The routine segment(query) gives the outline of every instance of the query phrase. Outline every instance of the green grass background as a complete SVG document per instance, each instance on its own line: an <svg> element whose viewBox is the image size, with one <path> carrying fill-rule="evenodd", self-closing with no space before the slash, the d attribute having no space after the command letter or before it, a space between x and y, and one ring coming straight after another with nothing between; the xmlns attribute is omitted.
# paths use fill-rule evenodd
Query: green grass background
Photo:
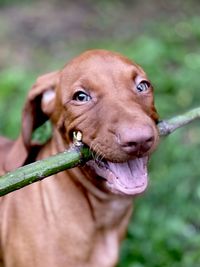
<svg viewBox="0 0 200 267"><path fill-rule="evenodd" d="M91 40L82 40L78 42L72 40L61 48L67 51L66 59L62 57L54 59L54 54L48 54L48 50L36 49L36 56L28 69L22 65L15 65L1 66L0 71L0 134L16 139L20 128L20 115L24 100L28 90L38 75L61 67L72 56L86 49L95 48L103 48L118 51L139 63L145 69L154 85L156 106L161 118L167 118L183 112L200 105L200 17L196 14L192 16L184 16L174 20L152 21L147 23L144 31L133 36L130 34L123 38L116 36L111 38L107 36L103 38L96 37ZM129 226L127 237L122 246L119 267L200 267L200 261L200 132L199 121L178 131L166 138L162 139L159 147L152 157L150 164L150 186L145 195L138 198L134 201L135 208L132 220ZM112 10L115 5L114 1L96 1ZM2 1L0 7L3 9L16 4L9 1ZM43 63L37 65L38 60Z"/></svg>

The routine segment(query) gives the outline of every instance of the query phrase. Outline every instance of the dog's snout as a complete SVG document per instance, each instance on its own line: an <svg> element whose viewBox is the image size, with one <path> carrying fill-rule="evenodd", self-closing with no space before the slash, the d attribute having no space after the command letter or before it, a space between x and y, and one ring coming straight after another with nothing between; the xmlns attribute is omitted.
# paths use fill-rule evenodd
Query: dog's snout
<svg viewBox="0 0 200 267"><path fill-rule="evenodd" d="M129 154L143 154L150 150L154 143L154 134L153 129L149 126L143 126L141 127L123 127L123 128L118 135L118 141L123 151Z"/></svg>

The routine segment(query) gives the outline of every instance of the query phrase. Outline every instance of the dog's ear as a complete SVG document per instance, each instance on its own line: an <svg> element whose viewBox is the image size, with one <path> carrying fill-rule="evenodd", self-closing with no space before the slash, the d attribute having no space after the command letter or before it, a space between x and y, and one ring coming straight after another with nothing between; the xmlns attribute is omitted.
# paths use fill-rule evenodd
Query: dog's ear
<svg viewBox="0 0 200 267"><path fill-rule="evenodd" d="M52 113L54 108L55 98L55 89L58 84L59 80L59 70L39 77L29 92L25 104L22 115L22 122L21 131L20 135L11 148L8 153L5 159L5 163L4 165L5 171L9 171L17 168L23 165L28 157L29 153L34 146L31 141L33 131L40 126L47 120L48 120Z"/></svg>
<svg viewBox="0 0 200 267"><path fill-rule="evenodd" d="M24 107L22 117L22 135L24 144L28 148L31 143L31 138L33 131L41 125L47 120L48 120L52 113L54 108L55 100L55 89L58 84L59 80L59 72L57 71L42 76L38 78L36 82L33 86L28 95L27 100Z"/></svg>

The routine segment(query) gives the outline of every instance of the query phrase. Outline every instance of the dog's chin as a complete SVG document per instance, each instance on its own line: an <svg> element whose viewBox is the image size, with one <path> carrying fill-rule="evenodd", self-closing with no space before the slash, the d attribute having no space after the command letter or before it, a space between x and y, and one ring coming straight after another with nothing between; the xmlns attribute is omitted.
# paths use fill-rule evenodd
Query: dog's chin
<svg viewBox="0 0 200 267"><path fill-rule="evenodd" d="M148 175L147 170L148 156L144 156L146 157L135 158L126 162L120 163L116 163L108 161L99 161L97 162L93 160L90 161L86 164L94 170L99 178L104 183L107 190L115 194L134 196L142 193L146 190L148 183Z"/></svg>

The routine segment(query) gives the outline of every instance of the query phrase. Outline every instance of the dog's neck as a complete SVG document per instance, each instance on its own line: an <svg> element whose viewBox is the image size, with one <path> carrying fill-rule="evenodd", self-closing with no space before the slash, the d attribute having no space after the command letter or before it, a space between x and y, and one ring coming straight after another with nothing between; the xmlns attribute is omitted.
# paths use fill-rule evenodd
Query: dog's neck
<svg viewBox="0 0 200 267"><path fill-rule="evenodd" d="M118 196L111 193L105 192L100 189L96 187L96 185L91 182L86 171L81 167L77 167L72 169L67 170L65 174L66 175L62 175L64 180L64 176L69 176L72 181L77 184L81 194L85 195L88 202L88 206L90 207L91 214L94 220L97 227L113 227L111 226L117 223L120 224L122 220L122 218L126 217L125 214L129 214L126 216L130 217L131 212L132 208L132 198L124 196ZM51 146L51 154L56 154L64 150L64 144L61 137L57 131L55 140L54 137L50 142L50 147L48 143L48 150ZM58 179L57 182L63 182ZM43 150L45 154L45 146ZM42 154L41 157L45 157Z"/></svg>
<svg viewBox="0 0 200 267"><path fill-rule="evenodd" d="M97 228L108 227L113 227L113 225L120 224L124 217L126 217L127 211L129 217L132 209L132 198L128 197L120 196L112 195L114 194L104 192L97 188L87 177L81 167L77 168L69 170L68 171L70 174L71 179L73 179L75 183L80 183L78 184L82 187L82 191L85 195L89 205L92 216L96 224Z"/></svg>

